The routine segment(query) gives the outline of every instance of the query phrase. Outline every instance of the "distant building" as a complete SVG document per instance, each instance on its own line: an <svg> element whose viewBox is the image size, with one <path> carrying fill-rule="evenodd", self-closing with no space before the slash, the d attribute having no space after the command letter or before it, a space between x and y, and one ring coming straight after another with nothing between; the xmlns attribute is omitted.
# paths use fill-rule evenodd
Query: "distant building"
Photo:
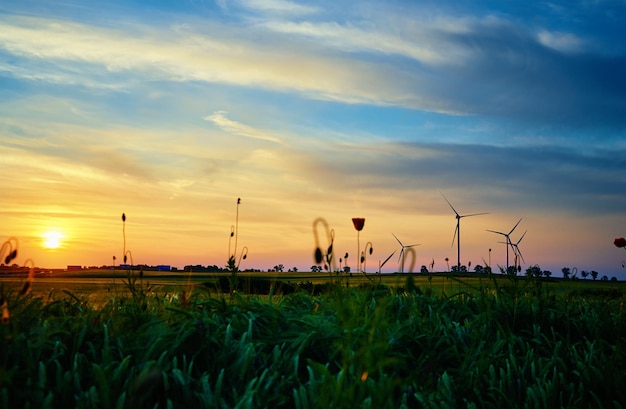
<svg viewBox="0 0 626 409"><path fill-rule="evenodd" d="M169 265L157 265L157 271L169 271L171 270L171 266Z"/></svg>
<svg viewBox="0 0 626 409"><path fill-rule="evenodd" d="M67 267L67 271L78 271L82 270L82 266L78 265L68 265Z"/></svg>

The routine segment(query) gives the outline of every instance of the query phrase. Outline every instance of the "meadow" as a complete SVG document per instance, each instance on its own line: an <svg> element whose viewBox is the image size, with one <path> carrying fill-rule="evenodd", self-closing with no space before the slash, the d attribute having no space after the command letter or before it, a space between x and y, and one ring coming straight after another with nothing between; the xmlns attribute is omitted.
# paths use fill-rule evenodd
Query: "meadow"
<svg viewBox="0 0 626 409"><path fill-rule="evenodd" d="M356 408L625 408L626 355L625 351L624 283L501 276L404 275L342 276L308 273L194 274L104 270L36 276L30 283L25 276L0 278L2 312L0 362L0 407L63 408Z"/></svg>

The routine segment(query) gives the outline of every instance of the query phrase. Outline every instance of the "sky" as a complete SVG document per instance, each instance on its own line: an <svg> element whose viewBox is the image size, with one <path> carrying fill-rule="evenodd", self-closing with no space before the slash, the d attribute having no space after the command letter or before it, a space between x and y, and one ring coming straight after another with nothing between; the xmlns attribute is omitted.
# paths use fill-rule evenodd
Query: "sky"
<svg viewBox="0 0 626 409"><path fill-rule="evenodd" d="M122 261L124 250L131 251L134 264L225 265L235 245L229 234L236 224L237 260L248 249L239 267L267 270L279 264L309 272L317 241L323 249L329 245L324 220L334 235L335 261L340 257L355 271L358 251L371 242L364 269L372 273L393 253L381 272L400 271L400 243L415 245L415 271L424 265L443 272L457 263L456 220L452 207L461 215L489 213L460 219L461 264L505 266L507 248L497 231L507 233L521 220L510 236L523 253L523 270L535 264L561 278L563 267L626 279L626 252L612 245L615 238L626 236L626 4L624 0L545 1L366 1L215 0L148 1L8 0L0 4L0 242L15 236L19 241L18 265L31 259L41 267L100 266ZM357 234L351 218L365 217L364 229ZM403 271L411 270L410 252Z"/></svg>

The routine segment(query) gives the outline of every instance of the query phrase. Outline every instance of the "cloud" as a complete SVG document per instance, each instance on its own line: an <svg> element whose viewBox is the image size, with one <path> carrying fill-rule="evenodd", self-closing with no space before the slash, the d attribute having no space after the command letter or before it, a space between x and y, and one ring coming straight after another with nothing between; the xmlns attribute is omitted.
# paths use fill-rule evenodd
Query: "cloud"
<svg viewBox="0 0 626 409"><path fill-rule="evenodd" d="M362 192L363 200L367 197L386 197L407 198L408 202L417 200L421 192L437 191L443 189L453 190L473 200L507 207L512 211L540 212L567 209L580 215L592 215L598 212L618 214L626 205L626 200L617 193L626 190L626 179L614 177L626 171L626 151L589 151L584 154L558 147L500 147L476 145L407 143L403 144L386 144L377 146L369 146L363 150L354 145L350 150L340 149L329 151L308 162L300 161L299 172L306 175L326 191Z"/></svg>
<svg viewBox="0 0 626 409"><path fill-rule="evenodd" d="M359 52L363 51L402 56L423 63L430 64L459 63L463 58L465 53L462 49L451 44L442 44L437 41L431 41L437 34L426 29L411 33L411 38L395 35L385 32L358 27L341 25L335 22L316 23L308 22L285 22L273 21L263 25L270 30L289 35L298 35L313 38L324 43L328 47L344 50L350 52ZM420 38L419 42L415 42L415 38Z"/></svg>
<svg viewBox="0 0 626 409"><path fill-rule="evenodd" d="M213 123L220 128L229 133L254 139L264 140L280 144L281 140L264 132L226 117L227 112L223 111L217 111L203 118L206 120Z"/></svg>
<svg viewBox="0 0 626 409"><path fill-rule="evenodd" d="M537 35L538 40L541 44L554 50L566 53L574 53L582 51L583 44L583 40L577 36L571 33L556 32L552 32L545 30L541 30Z"/></svg>
<svg viewBox="0 0 626 409"><path fill-rule="evenodd" d="M404 14L381 6L379 16L369 21L360 16L358 7L344 23L319 14L315 20L289 19L262 14L236 23L191 20L184 24L141 25L125 23L113 29L105 23L88 25L50 18L5 17L0 22L0 70L5 76L75 86L97 87L110 92L129 92L147 81L194 82L211 85L218 84L280 93L298 98L377 106L394 106L453 115L483 115L494 119L564 129L584 129L601 124L608 129L620 129L625 125L626 55L607 55L592 53L585 49L586 39L575 32L532 27L504 15L481 15L462 17L442 11L426 9L425 17L410 21L421 9L412 7ZM246 2L254 10L299 8L288 2Z"/></svg>
<svg viewBox="0 0 626 409"><path fill-rule="evenodd" d="M317 8L315 7L309 6L286 0L239 0L238 3L242 6L246 8L267 12L292 15L307 15L317 13Z"/></svg>

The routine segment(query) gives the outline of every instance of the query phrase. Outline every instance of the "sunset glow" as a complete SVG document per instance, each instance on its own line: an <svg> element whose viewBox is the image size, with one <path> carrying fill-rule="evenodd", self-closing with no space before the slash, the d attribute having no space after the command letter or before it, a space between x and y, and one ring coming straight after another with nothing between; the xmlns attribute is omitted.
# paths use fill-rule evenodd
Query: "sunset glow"
<svg viewBox="0 0 626 409"><path fill-rule="evenodd" d="M47 232L42 235L43 239L43 246L48 249L56 249L60 247L63 236L62 234L56 231L50 231L48 232Z"/></svg>
<svg viewBox="0 0 626 409"><path fill-rule="evenodd" d="M334 232L334 249L355 269L358 258L353 216L367 218L359 241L374 244L366 265L375 267L395 251L382 272L400 270L398 237L415 246L416 270L423 265L441 271L457 263L456 237L461 237L460 264L505 266L506 246L489 230L507 232L522 218L511 238L523 252L525 268L537 264L559 276L563 266L626 279L622 252L611 243L626 234L626 47L626 5L622 2L476 2L366 1L347 4L281 0L229 0L210 2L114 2L80 3L50 0L0 4L0 189L1 239L20 238L19 264L29 257L42 267L105 265L122 261L124 249L131 250L135 264L227 265L231 230L238 216L237 247L249 251L240 268L269 269L278 264L305 271L314 264L315 237L310 225L321 216ZM446 200L462 215L489 213L462 219L456 236L456 217ZM127 215L123 243L121 213Z"/></svg>

